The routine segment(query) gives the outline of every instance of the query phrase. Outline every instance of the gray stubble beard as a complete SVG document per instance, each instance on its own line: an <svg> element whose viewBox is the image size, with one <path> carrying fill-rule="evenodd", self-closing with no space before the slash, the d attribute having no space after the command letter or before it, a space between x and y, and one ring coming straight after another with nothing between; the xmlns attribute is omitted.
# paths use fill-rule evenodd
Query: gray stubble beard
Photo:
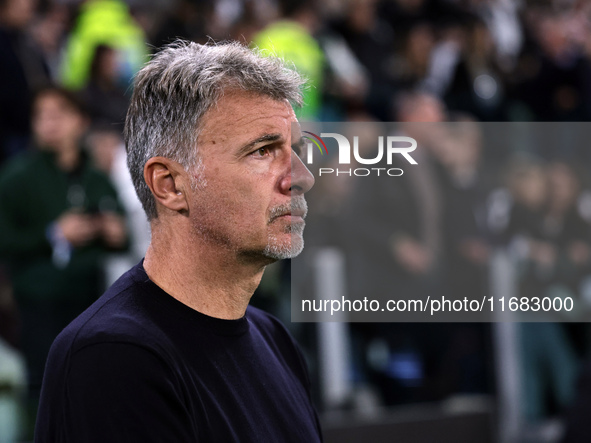
<svg viewBox="0 0 591 443"><path fill-rule="evenodd" d="M268 240L267 244L263 252L263 256L276 260L289 259L294 258L302 252L304 247L303 231L306 223L302 222L303 223L291 224L286 227L286 233L291 234L291 240L290 244L279 244L277 237L270 234ZM299 195L291 198L291 203L276 207L271 210L270 219L269 223L272 223L275 218L289 212L295 210L307 212L307 204L303 195Z"/></svg>

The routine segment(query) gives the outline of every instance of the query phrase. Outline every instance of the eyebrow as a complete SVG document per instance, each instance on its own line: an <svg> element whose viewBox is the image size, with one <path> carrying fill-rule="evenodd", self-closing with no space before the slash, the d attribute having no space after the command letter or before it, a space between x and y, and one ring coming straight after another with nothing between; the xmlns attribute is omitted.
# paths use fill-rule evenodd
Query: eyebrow
<svg viewBox="0 0 591 443"><path fill-rule="evenodd" d="M277 133L273 134L265 134L249 142L245 145L239 150L237 155L240 156L249 152L253 148L257 145L264 143L269 143L276 142L282 139L281 135Z"/></svg>

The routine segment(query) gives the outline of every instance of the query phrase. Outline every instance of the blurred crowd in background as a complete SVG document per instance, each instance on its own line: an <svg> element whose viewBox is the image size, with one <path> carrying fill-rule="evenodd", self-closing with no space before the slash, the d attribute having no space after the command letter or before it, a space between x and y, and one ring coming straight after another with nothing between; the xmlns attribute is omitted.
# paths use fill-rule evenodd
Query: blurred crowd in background
<svg viewBox="0 0 591 443"><path fill-rule="evenodd" d="M125 270L142 259L150 233L126 170L122 131L134 74L157 48L180 37L201 43L234 39L284 57L309 80L304 107L297 111L300 120L341 121L459 122L447 142L415 139L429 148L421 151L423 172L396 191L386 218L396 236L384 253L404 291L486 292L490 257L494 248L504 248L519 259L519 292L527 296L567 293L577 298L591 297L591 175L591 150L583 143L566 144L558 137L555 144L495 145L477 122L585 122L591 120L591 2L580 0L379 0L0 0L0 371L0 435L0 442L26 438L34 417L46 353L56 334ZM483 325L396 325L355 325L353 343L359 360L350 371L358 384L369 384L381 406L439 400L461 393L495 394L490 327ZM526 377L523 416L532 423L567 411L576 401L575 381L591 348L591 333L585 324L547 324L525 327L522 336ZM329 222L345 202L360 200L367 189L356 189L359 179L339 184L326 180L309 196L311 212ZM273 266L253 300L289 322L289 263ZM295 327L314 365L313 326ZM25 398L28 418L4 399ZM581 424L575 412L571 421Z"/></svg>

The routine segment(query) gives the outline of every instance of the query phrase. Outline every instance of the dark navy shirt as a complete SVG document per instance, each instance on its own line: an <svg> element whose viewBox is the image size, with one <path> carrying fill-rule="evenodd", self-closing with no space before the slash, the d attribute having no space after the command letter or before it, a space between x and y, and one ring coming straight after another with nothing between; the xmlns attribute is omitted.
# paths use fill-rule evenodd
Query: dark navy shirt
<svg viewBox="0 0 591 443"><path fill-rule="evenodd" d="M275 318L251 306L244 317L237 320L224 320L210 317L193 310L167 294L149 279L141 263L125 274L96 302L61 333L53 344L47 363L36 427L35 442L258 442L315 442L322 441L318 419L310 398L307 371L300 352L288 332Z"/></svg>

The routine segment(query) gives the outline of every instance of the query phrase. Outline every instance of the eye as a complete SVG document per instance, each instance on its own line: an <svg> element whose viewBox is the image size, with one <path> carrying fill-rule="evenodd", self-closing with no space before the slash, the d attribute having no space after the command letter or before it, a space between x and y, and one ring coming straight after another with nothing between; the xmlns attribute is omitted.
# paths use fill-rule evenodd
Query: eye
<svg viewBox="0 0 591 443"><path fill-rule="evenodd" d="M264 157L268 155L270 150L269 149L268 147L261 147L252 153L253 156L258 157Z"/></svg>

